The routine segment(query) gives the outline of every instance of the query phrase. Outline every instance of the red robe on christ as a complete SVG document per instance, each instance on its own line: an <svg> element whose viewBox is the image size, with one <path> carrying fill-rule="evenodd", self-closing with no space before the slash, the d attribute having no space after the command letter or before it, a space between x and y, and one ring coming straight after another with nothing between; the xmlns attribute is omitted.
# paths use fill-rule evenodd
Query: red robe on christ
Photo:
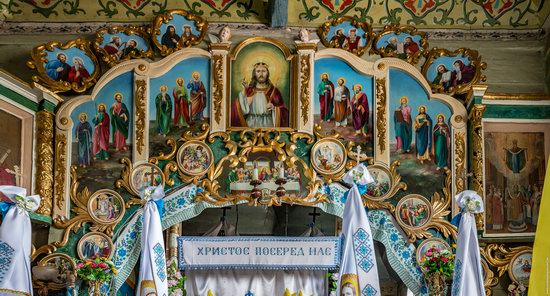
<svg viewBox="0 0 550 296"><path fill-rule="evenodd" d="M273 104L274 108L273 111L275 114L274 127L289 127L289 112L287 107L285 106L284 101L280 92L277 88L272 85L265 91L265 95L269 103ZM238 96L232 104L231 109L231 127L248 127L246 120L246 114L243 114L241 105ZM255 95L256 91L255 87L247 87L245 91L246 97L250 97Z"/></svg>

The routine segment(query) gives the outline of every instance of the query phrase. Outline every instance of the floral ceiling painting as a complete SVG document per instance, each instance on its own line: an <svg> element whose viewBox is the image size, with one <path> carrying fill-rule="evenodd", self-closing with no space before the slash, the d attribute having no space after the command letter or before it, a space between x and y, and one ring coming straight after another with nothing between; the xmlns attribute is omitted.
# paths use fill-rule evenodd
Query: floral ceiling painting
<svg viewBox="0 0 550 296"><path fill-rule="evenodd" d="M292 26L318 25L328 20L336 19L343 16L350 16L369 23L376 28L392 23L410 24L420 27L438 27L483 29L495 27L504 28L539 28L550 12L550 5L544 5L545 1L535 0L506 0L502 1L480 0L468 1L464 0L453 1L449 0L433 1L407 0L385 1L361 0L287 0L288 24ZM191 1L187 0L99 0L95 1L61 0L38 1L24 0L0 2L0 9L9 12L10 21L19 22L45 20L52 21L61 20L70 22L95 21L118 21L127 20L146 21L171 9L184 9L209 21L264 23L270 20L269 1L235 0L216 1L212 0Z"/></svg>

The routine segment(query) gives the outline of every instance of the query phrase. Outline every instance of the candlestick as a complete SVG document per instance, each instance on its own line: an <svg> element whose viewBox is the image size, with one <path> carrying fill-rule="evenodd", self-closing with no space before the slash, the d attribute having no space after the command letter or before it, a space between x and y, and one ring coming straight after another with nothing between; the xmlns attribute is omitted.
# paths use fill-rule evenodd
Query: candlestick
<svg viewBox="0 0 550 296"><path fill-rule="evenodd" d="M280 198L286 194L286 190L283 185L287 183L286 179L282 178L278 178L275 182L278 186L279 185L277 189L276 190L276 195ZM279 200L280 202L280 199Z"/></svg>
<svg viewBox="0 0 550 296"><path fill-rule="evenodd" d="M256 206L258 202L262 195L261 190L258 186L263 182L259 180L252 180L249 184L253 186L253 188L251 191L251 200L249 201L249 205L253 205Z"/></svg>
<svg viewBox="0 0 550 296"><path fill-rule="evenodd" d="M255 180L259 180L259 174L257 165L257 161L254 161L254 166L252 179Z"/></svg>

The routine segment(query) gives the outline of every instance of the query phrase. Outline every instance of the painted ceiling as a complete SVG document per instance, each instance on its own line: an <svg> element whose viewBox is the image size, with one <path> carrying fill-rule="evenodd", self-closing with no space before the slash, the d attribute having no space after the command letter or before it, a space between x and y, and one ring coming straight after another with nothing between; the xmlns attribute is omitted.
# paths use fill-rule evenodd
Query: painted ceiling
<svg viewBox="0 0 550 296"><path fill-rule="evenodd" d="M353 16L378 28L390 23L412 24L420 28L487 29L539 29L550 13L550 2L542 0L393 0L389 1L367 0L272 0L276 6L287 6L287 25L293 26L315 27L326 21L343 16ZM156 15L171 9L183 9L204 17L210 22L268 23L271 18L268 12L269 1L237 0L203 0L197 1L185 0L16 0L0 0L0 14L4 14L8 22L148 22Z"/></svg>

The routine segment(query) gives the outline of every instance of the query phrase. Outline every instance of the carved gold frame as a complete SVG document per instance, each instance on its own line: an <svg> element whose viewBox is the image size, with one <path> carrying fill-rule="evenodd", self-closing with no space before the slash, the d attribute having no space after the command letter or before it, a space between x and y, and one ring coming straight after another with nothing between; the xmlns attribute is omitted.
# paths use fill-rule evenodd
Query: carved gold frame
<svg viewBox="0 0 550 296"><path fill-rule="evenodd" d="M282 53L285 59L289 64L289 84L290 96L289 100L290 106L288 106L289 114L289 127L279 127L273 128L267 127L255 128L259 130L274 129L281 131L294 131L297 125L298 101L296 96L298 87L297 74L297 70L298 68L296 55L292 53L288 46L279 40L267 37L252 37L244 40L235 46L232 51L228 54L229 60L227 67L227 76L226 80L227 84L226 89L226 105L229 111L225 116L226 126L226 131L242 131L252 129L249 127L235 127L231 126L231 105L232 101L231 94L232 81L235 77L232 77L232 71L233 65L242 49L249 45L256 43L265 43L277 47Z"/></svg>
<svg viewBox="0 0 550 296"><path fill-rule="evenodd" d="M366 33L360 38L366 38L367 40L366 44L355 51L351 52L352 53L358 56L362 56L366 50L370 47L373 41L373 37L372 28L368 23L359 21L353 17L349 16L343 16L324 23L318 28L317 33L319 36L323 45L328 48L332 48L333 47L327 39L327 36L330 31L331 27L340 25L345 22L349 22L354 28L363 30ZM349 51L344 49L345 51Z"/></svg>
<svg viewBox="0 0 550 296"><path fill-rule="evenodd" d="M421 36L419 47L420 45L420 50L412 56L407 55L406 62L413 64L417 64L421 56L424 56L428 51L429 46L427 33L422 31L418 31L416 27L408 25L391 24L384 26L383 30L374 36L372 46L370 50L370 54L377 54L383 57L398 57L393 53L386 53L384 45L378 49L377 45L379 41L383 36L388 35L394 33L395 35L406 34L413 36Z"/></svg>
<svg viewBox="0 0 550 296"><path fill-rule="evenodd" d="M422 258L420 252L422 248L423 247L427 244L431 242L436 241L441 243L446 246L449 251L451 251L451 247L450 246L446 241L441 238L428 238L421 242L416 249L416 261L420 266Z"/></svg>
<svg viewBox="0 0 550 296"><path fill-rule="evenodd" d="M480 248L481 255L485 257L490 265L496 267L498 273L498 277L502 277L511 267L511 265L517 254L528 252L532 252L532 247L528 246L508 247L503 244L489 244L484 248Z"/></svg>
<svg viewBox="0 0 550 296"><path fill-rule="evenodd" d="M121 195L115 191L110 189L103 189L96 191L92 194L88 200L87 207L88 213L91 218L95 223L108 225L111 224L116 224L121 221L124 216L125 212L125 202ZM119 216L115 219L111 221L106 221L98 218L92 210L91 206L95 198L101 194L106 194L110 195L119 200L121 206Z"/></svg>
<svg viewBox="0 0 550 296"><path fill-rule="evenodd" d="M101 55L103 61L110 67L112 67L117 64L123 61L132 59L147 58L153 58L154 54L154 51L147 32L143 28L134 26L124 27L126 26L113 26L108 28L104 28L97 31L95 35L95 39L93 43L94 50ZM101 46L104 39L104 35L107 33L112 35L121 33L128 36L135 35L140 37L146 42L146 46L149 48L147 51L141 50L139 55L134 55L133 53L129 56L119 59L114 56L107 53Z"/></svg>
<svg viewBox="0 0 550 296"><path fill-rule="evenodd" d="M475 84L486 81L486 76L481 74L481 71L487 69L487 64L481 60L481 57L477 51L469 48L460 48L454 51L450 51L446 49L432 48L427 55L426 60L421 69L422 74L427 81L427 71L437 58L445 56L448 57L458 57L459 55L463 55L468 58L475 70L474 78L468 83L449 88L448 95L461 94L465 94L469 92ZM445 93L444 89L440 86L434 85L429 81L428 81L434 92Z"/></svg>
<svg viewBox="0 0 550 296"><path fill-rule="evenodd" d="M433 235L427 230L431 228L438 230L445 238L452 236L455 240L457 236L457 228L449 222L446 217L451 213L450 207L452 198L451 196L452 188L452 174L450 170L446 170L445 186L443 188L443 196L441 196L439 192L435 192L429 201L423 196L416 194L410 194L416 197L421 197L425 199L429 205L430 211L430 217L426 223L419 227L410 227L401 220L398 212L401 204L404 202L406 196L401 199L396 208L396 219L398 223L403 229L407 235L411 243L420 238L431 238Z"/></svg>
<svg viewBox="0 0 550 296"><path fill-rule="evenodd" d="M234 140L229 132L218 132L210 133L208 124L202 124L201 131L194 133L189 131L181 135L180 140L168 139L167 144L172 150L167 154L160 154L149 159L150 163L157 164L161 161L165 161L163 172L168 186L173 186L176 181L168 176L179 171L176 159L178 148L178 143L185 143L193 140L205 143L212 143L218 140L222 141L227 153L211 166L204 175L187 177L179 172L178 176L183 182L197 184L205 190L197 193L195 202L203 201L209 204L216 206L246 202L250 205L262 205L271 206L286 203L313 206L328 200L326 195L317 191L324 183L317 178L317 172L302 159L293 154L297 147L296 143L300 140L306 140L306 144L313 144L314 140L311 135L299 132L290 132L289 143L285 143L281 136L281 131L274 129L246 129L240 131L238 139ZM300 166L304 172L303 177L310 181L306 185L307 194L286 194L282 196L271 195L260 199L254 199L253 197L240 194L220 194L220 183L218 179L221 175L224 169L231 170L242 163L246 163L250 155L259 152L274 153L277 160L284 162L286 167Z"/></svg>
<svg viewBox="0 0 550 296"><path fill-rule="evenodd" d="M106 223L99 220L91 214L88 205L90 204L91 196L96 193L91 194L87 187L85 187L78 193L79 186L78 177L76 172L77 168L74 164L71 168L70 200L74 205L70 210L76 214L76 216L68 220L65 216L58 216L53 219L53 225L57 228L64 229L63 235L60 241L53 242L53 246L58 247L64 247L68 242L71 231L75 233L86 223L91 222L92 224L89 229L95 232L102 232L109 236L113 236L113 231L118 222L122 219L124 213L124 209L121 209L122 213L120 219L113 221L110 223ZM101 189L100 192L106 191L115 195L119 195L115 191L108 189ZM120 197L123 201L122 205L126 205L126 209L130 206Z"/></svg>
<svg viewBox="0 0 550 296"><path fill-rule="evenodd" d="M153 22L152 28L148 30L151 36L154 45L159 49L161 54L163 57L168 55L183 48L190 47L198 44L203 40L206 35L208 28L208 24L206 20L201 17L197 15L192 14L187 11L179 9L169 10L165 13L157 16ZM194 22L196 28L200 33L200 35L185 42L184 46L181 46L179 42L177 43L176 48L169 48L161 44L156 38L161 35L160 29L162 24L169 24L173 19L175 14L183 17L188 20Z"/></svg>
<svg viewBox="0 0 550 296"><path fill-rule="evenodd" d="M158 171L161 178L161 180L163 187L166 183L166 177L162 170L157 165L150 163L140 163L134 166L132 162L128 158L124 158L120 160L124 166L122 170L120 179L116 180L115 186L118 188L124 188L130 193L135 196L141 196L139 191L134 185L133 180L134 174L143 168L150 168L150 170L154 170ZM129 206L127 204L127 209Z"/></svg>
<svg viewBox="0 0 550 296"><path fill-rule="evenodd" d="M518 279L516 277L513 272L513 265L516 259L521 255L530 253L532 257L533 250L523 250L518 252L510 259L510 262L507 269L508 269L508 274L511 280L515 282L519 283ZM530 286L528 281L527 285L523 285L526 287Z"/></svg>
<svg viewBox="0 0 550 296"><path fill-rule="evenodd" d="M176 158L178 166L179 171L183 174L189 176L201 176L207 173L210 168L213 164L214 162L214 158L213 153L210 147L203 142L196 140L190 140L192 141L187 141L182 145L179 147ZM197 173L194 173L186 171L183 167L183 162L181 158L181 154L183 154L184 149L191 145L196 145L202 147L206 152L210 160L210 162L206 168L202 171ZM181 179L185 179L185 177Z"/></svg>
<svg viewBox="0 0 550 296"><path fill-rule="evenodd" d="M485 256L481 256L481 265L483 270L484 276L484 282L485 292L487 296L491 296L492 294L492 288L498 284L498 278L494 276L494 272L490 269L489 265Z"/></svg>
<svg viewBox="0 0 550 296"><path fill-rule="evenodd" d="M397 171L397 167L401 164L397 160L392 162L389 171L386 166L379 163L373 165L371 160L368 160L369 164L368 168L376 167L377 168L383 168L388 174L391 184L391 185L388 191L385 195L376 198L372 197L366 193L362 196L364 205L370 209L386 209L392 213L395 213L395 206L387 200L392 198L401 190L407 190L407 184L401 181L401 176ZM353 158L351 153L349 152L350 158Z"/></svg>
<svg viewBox="0 0 550 296"><path fill-rule="evenodd" d="M82 245L88 237L95 235L98 235L105 239L109 244L109 247L111 251L109 255L108 259L111 259L114 254L114 245L110 237L100 232L96 232L92 231L84 235L79 241L77 245L77 253L80 259L84 260L89 258L84 257L81 250L82 249Z"/></svg>
<svg viewBox="0 0 550 296"><path fill-rule="evenodd" d="M429 224L432 218L432 206L430 202L423 196L419 194L409 194L402 197L398 203L396 207L396 219L400 226L404 229L410 231L418 230L424 228L424 226ZM428 207L428 211L427 216L428 218L424 224L417 226L413 226L409 225L402 220L400 213L400 211L405 202L411 199L418 199L425 203Z"/></svg>
<svg viewBox="0 0 550 296"><path fill-rule="evenodd" d="M382 201L390 198L394 196L400 189L404 190L408 189L406 183L401 182L401 177L397 171L397 167L399 166L399 161L393 161L389 169L385 166L380 164L369 165L368 167L369 169L374 168L378 169L382 171L387 175L390 182L388 190L386 193L379 197L374 197L367 194L369 193L365 193L365 195L368 199L376 201Z"/></svg>
<svg viewBox="0 0 550 296"><path fill-rule="evenodd" d="M34 82L42 84L55 93L71 91L78 93L82 93L95 84L101 71L99 63L96 57L91 50L91 42L81 38L77 38L64 44L58 41L54 41L34 47L31 53L31 59L26 64L29 68L37 71L39 75L33 75L32 79ZM47 61L46 56L47 56L46 51L53 51L57 48L64 50L71 48L77 48L83 52L86 56L90 58L94 66L94 71L90 73L90 77L83 79L83 85L79 85L76 83L70 83L66 81L56 81L48 76L44 67L44 63Z"/></svg>
<svg viewBox="0 0 550 296"><path fill-rule="evenodd" d="M67 261L71 266L73 271L77 270L76 269L76 265L74 261L69 255L61 253L53 253L46 256L39 261L38 260L37 266L47 266L48 263L54 259L58 258L58 257L63 259ZM44 286L48 288L48 290L61 290L66 288L66 283L44 282L38 280L34 280L36 281L33 281L33 286L37 286L39 288L44 287Z"/></svg>
<svg viewBox="0 0 550 296"><path fill-rule="evenodd" d="M347 150L342 142L335 138L330 138L328 137L317 140L310 150L310 162L313 167L319 174L324 175L337 175L346 167L347 155ZM325 143L332 143L338 146L342 150L343 156L341 163L333 170L327 170L320 168L314 160L315 156L315 152L321 147L319 146Z"/></svg>

